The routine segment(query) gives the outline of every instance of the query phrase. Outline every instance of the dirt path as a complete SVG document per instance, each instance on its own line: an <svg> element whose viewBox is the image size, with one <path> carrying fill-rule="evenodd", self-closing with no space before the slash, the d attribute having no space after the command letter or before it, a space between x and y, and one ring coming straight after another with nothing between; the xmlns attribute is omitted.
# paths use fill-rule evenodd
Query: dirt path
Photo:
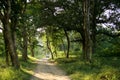
<svg viewBox="0 0 120 80"><path fill-rule="evenodd" d="M38 65L34 72L34 76L30 79L33 80L71 80L68 78L69 77L65 75L65 72L58 68L55 64L51 63L48 62L47 59L43 59L39 61L38 60Z"/></svg>

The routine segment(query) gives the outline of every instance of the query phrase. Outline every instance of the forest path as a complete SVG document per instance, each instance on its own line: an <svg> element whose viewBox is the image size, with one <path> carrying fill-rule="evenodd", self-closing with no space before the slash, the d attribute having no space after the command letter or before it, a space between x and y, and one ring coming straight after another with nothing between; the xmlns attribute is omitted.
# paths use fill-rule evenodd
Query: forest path
<svg viewBox="0 0 120 80"><path fill-rule="evenodd" d="M33 76L30 80L70 80L68 76L66 76L65 72L58 68L54 63L51 63L47 60L49 59L42 59L36 63L38 63L38 65L34 71L34 75Z"/></svg>

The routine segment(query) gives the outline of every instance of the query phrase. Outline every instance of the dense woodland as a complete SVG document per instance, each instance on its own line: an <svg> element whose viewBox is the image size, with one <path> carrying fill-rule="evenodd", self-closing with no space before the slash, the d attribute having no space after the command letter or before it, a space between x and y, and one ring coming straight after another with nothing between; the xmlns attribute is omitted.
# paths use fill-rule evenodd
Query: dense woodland
<svg viewBox="0 0 120 80"><path fill-rule="evenodd" d="M117 63L118 60L118 64L119 64L120 50L120 1L118 0L0 0L0 58L4 60L4 63L0 63L0 66L4 66L2 65L5 64L4 67L12 67L19 70L21 65L21 60L27 63L28 59L29 59L28 55L31 55L33 57L37 57L41 55L48 55L53 59L59 62L59 61L63 62L67 65L65 60L72 62L71 58L72 56L73 61L73 62L77 62L73 58L75 58L83 62L88 66L88 65L93 68L98 64L97 61L98 59L102 59L104 63L104 58L109 60L105 64L109 63L114 57ZM110 78L110 79L105 76L101 76L99 80L119 80L120 76L113 76L116 78ZM113 65L119 66L115 69L119 72L114 73L116 74L114 75L120 74L120 65L119 65L113 63L109 64L115 66ZM76 78L72 80L82 80ZM71 72L69 69L69 73L71 74ZM102 78L106 78L107 79L102 79ZM84 79L87 80L89 79ZM95 80L97 79L92 79Z"/></svg>

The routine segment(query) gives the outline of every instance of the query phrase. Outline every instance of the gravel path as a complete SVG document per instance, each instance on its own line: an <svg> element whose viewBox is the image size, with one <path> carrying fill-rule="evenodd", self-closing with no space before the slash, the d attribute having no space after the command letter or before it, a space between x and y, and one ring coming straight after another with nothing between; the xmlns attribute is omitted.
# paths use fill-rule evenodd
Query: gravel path
<svg viewBox="0 0 120 80"><path fill-rule="evenodd" d="M66 76L65 72L60 69L53 63L49 63L47 59L43 59L39 61L38 60L38 65L35 70L34 73L33 78L32 76L31 80L70 80L68 76Z"/></svg>

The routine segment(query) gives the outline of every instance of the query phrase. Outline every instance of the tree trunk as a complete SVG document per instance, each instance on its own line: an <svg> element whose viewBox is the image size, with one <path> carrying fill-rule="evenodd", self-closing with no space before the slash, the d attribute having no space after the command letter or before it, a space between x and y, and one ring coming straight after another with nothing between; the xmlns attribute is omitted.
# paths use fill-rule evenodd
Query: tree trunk
<svg viewBox="0 0 120 80"><path fill-rule="evenodd" d="M6 55L7 53L6 57L8 55L8 51L11 57L12 64L15 68L19 68L20 66L18 59L18 54L17 56L16 52L13 39L12 38L11 28L9 20L10 20L11 7L11 3L10 0L8 0L6 1L7 5L7 6L4 12L4 15L1 21L2 21L4 30L3 33L4 31L4 40L6 48L6 53L7 51ZM7 58L6 59L7 61Z"/></svg>
<svg viewBox="0 0 120 80"><path fill-rule="evenodd" d="M50 46L49 37L48 39L48 34L46 33L47 45L47 47L51 54L51 58L54 59L54 56Z"/></svg>
<svg viewBox="0 0 120 80"><path fill-rule="evenodd" d="M5 47L6 59L6 64L9 65L10 65L9 62L9 54L7 42L8 42L5 35L5 31L3 30L4 41ZM12 60L11 62L13 62ZM12 64L13 66L13 63Z"/></svg>
<svg viewBox="0 0 120 80"><path fill-rule="evenodd" d="M52 59L54 59L53 53L51 49L48 41L47 42L47 46L51 54Z"/></svg>
<svg viewBox="0 0 120 80"><path fill-rule="evenodd" d="M23 35L24 33L23 38L23 50L22 57L24 61L27 61L28 57L27 52L28 42L27 44L28 40L27 35L26 25L23 29Z"/></svg>
<svg viewBox="0 0 120 80"><path fill-rule="evenodd" d="M17 54L16 49L17 51L16 42L16 37L17 39L16 35L16 31L17 23L17 19L15 18L11 18L11 33L14 46L15 50L16 55Z"/></svg>
<svg viewBox="0 0 120 80"><path fill-rule="evenodd" d="M83 59L87 59L87 55L86 50L85 40L83 36L82 46L83 58Z"/></svg>
<svg viewBox="0 0 120 80"><path fill-rule="evenodd" d="M34 49L35 48L31 47L31 51L32 55L30 56L34 57Z"/></svg>
<svg viewBox="0 0 120 80"><path fill-rule="evenodd" d="M7 49L11 57L12 65L17 68L19 68L20 67L18 59L18 55L16 53L13 41L11 34L10 26L7 24L3 26L5 27L4 28L5 36L4 41L5 39L9 42L5 42L5 45L7 45ZM7 52L6 54L8 54Z"/></svg>
<svg viewBox="0 0 120 80"><path fill-rule="evenodd" d="M49 41L47 39L47 47L51 54L52 59L54 59L53 53L50 47Z"/></svg>
<svg viewBox="0 0 120 80"><path fill-rule="evenodd" d="M55 44L54 49L55 49L54 52L57 58L58 55L57 54L57 49Z"/></svg>
<svg viewBox="0 0 120 80"><path fill-rule="evenodd" d="M63 45L62 48L63 46L65 57L66 55L66 51L64 41L65 40L61 39Z"/></svg>
<svg viewBox="0 0 120 80"><path fill-rule="evenodd" d="M67 45L68 43L67 48L66 58L69 58L69 54L70 46L70 42L68 34L66 30L64 29L65 34L67 41Z"/></svg>
<svg viewBox="0 0 120 80"><path fill-rule="evenodd" d="M83 27L85 38L85 45L84 43L85 52L87 60L87 61L91 62L92 54L92 43L90 35L90 0L84 0L83 3L84 16L84 20Z"/></svg>

